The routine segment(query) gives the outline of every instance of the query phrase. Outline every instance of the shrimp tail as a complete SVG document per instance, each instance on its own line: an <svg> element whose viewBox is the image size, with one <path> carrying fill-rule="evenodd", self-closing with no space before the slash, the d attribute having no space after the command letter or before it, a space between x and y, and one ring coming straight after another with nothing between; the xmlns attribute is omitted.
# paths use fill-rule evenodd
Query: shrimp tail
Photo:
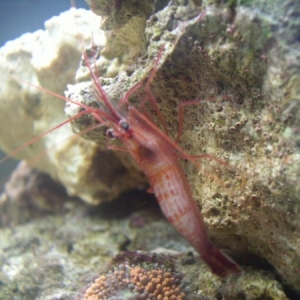
<svg viewBox="0 0 300 300"><path fill-rule="evenodd" d="M204 260L209 267L213 273L221 277L225 277L231 274L242 272L239 266L230 258L223 253L217 248L210 243L208 247L210 249L205 254L201 254L202 259Z"/></svg>

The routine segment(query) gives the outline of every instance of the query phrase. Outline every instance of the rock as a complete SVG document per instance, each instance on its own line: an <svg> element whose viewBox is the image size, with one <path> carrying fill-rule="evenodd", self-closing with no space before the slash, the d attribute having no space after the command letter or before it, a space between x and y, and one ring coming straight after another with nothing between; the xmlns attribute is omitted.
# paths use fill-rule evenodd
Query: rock
<svg viewBox="0 0 300 300"><path fill-rule="evenodd" d="M300 163L299 144L299 58L297 34L300 24L295 17L300 9L299 3L287 1L282 5L278 1L274 2L276 9L258 3L238 6L222 5L207 5L203 13L193 2L184 3L179 1L170 4L149 18L145 32L148 45L147 55L136 61L134 67L112 80L101 78L101 84L108 95L115 101L122 99L129 88L138 82L146 81L153 74L150 89L162 112L171 137L175 138L178 130L178 108L184 101L199 99L200 104L184 106L184 118L180 145L190 154L206 154L208 159L201 159L202 168L196 168L189 160L182 163L194 189L194 193L215 244L222 248L231 248L234 252L254 254L266 260L290 286L299 292L300 283L298 273L300 267L299 232L300 220L299 215ZM137 106L143 97L152 97L143 84L129 100L130 104ZM85 83L82 92L89 101L94 97L90 85ZM99 142L104 141L104 131L84 136ZM69 92L70 97L88 104L79 93ZM154 107L149 103L148 110L154 121L158 121ZM72 116L71 109L74 105L67 105L67 115ZM78 120L78 127L82 131L84 121ZM216 163L217 159L223 160L223 164Z"/></svg>
<svg viewBox="0 0 300 300"><path fill-rule="evenodd" d="M83 299L87 289L99 275L111 274L118 268L123 269L124 266L132 266L133 271L137 272L139 267L146 270L170 272L180 286L181 292L186 294L186 299L236 299L242 295L246 299L262 299L283 300L288 299L281 285L270 271L258 271L246 267L244 274L222 280L211 274L205 264L191 253L181 253L191 249L175 230L160 214L157 208L149 206L126 215L126 218L114 217L106 218L107 212L103 209L89 209L81 203L77 202L65 201L66 206L63 212L37 219L33 219L26 224L12 228L0 228L0 250L1 256L0 279L0 299L32 300ZM136 218L143 219L144 226L136 226ZM154 251L159 245L165 249L158 252ZM122 295L126 291L119 286L118 292ZM138 244L143 244L139 251L133 247ZM136 195L139 201L142 195ZM151 239L144 238L151 235Z"/></svg>
<svg viewBox="0 0 300 300"><path fill-rule="evenodd" d="M25 161L22 161L13 172L9 181L5 183L3 192L0 199L0 226L5 227L16 226L14 225L25 223L35 218L40 218L48 214L62 211L64 204L64 202L60 200L67 197L66 191L62 185L52 180L49 175L27 165Z"/></svg>

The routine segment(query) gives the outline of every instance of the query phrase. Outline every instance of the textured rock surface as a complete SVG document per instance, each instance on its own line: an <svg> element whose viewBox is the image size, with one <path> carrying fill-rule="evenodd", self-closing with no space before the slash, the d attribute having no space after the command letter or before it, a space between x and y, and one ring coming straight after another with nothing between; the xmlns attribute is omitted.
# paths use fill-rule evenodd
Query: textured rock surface
<svg viewBox="0 0 300 300"><path fill-rule="evenodd" d="M204 17L192 2L185 3L176 1L150 18L145 32L148 43L147 56L137 61L130 71L120 74L117 80L102 80L103 87L111 97L117 100L121 98L130 86L147 78L155 62L155 56L164 44L164 50L155 76L150 87L165 118L172 136L176 137L179 104L186 100L199 99L207 100L200 104L185 108L184 129L181 140L182 147L192 154L209 153L229 163L227 168L210 161L203 161L201 170L195 168L188 162L184 162L184 167L194 188L195 195L216 244L222 247L228 247L237 252L255 254L270 263L288 284L300 292L299 271L300 267L299 230L300 225L299 208L300 169L299 142L299 58L297 33L300 25L295 17L300 9L299 4L288 0L284 3L274 2L276 10L260 3L236 7L228 5L207 5ZM98 135L94 132L88 137L99 142L104 140L102 131ZM143 98L139 95L130 100L133 105ZM89 93L87 83L82 94ZM84 121L77 124L81 130ZM142 86L140 93L147 94Z"/></svg>
<svg viewBox="0 0 300 300"><path fill-rule="evenodd" d="M129 211L120 210L120 203L135 198L136 203L143 202L144 195L128 195L128 199L121 199L118 208L114 210L114 216L104 208L98 210L85 208L82 203L61 200L65 204L62 212L34 220L20 226L0 228L0 299L29 300L69 300L74 299L82 300L86 290L99 275L112 274L106 272L124 264L129 265L141 266L146 269L164 269L172 271L173 276L181 279L180 288L186 295L186 299L240 299L258 299L283 300L288 299L281 285L270 271L258 271L247 268L244 274L222 281L212 275L203 263L191 254L177 254L192 249L162 217L157 208L149 206L133 213L127 214L125 218L116 217L116 213L124 214ZM124 290L119 287L114 290L121 296L128 293L128 289ZM146 252L136 253L136 244L142 244L139 248ZM119 252L126 250L132 251L118 256L112 261ZM155 253L149 253L159 247L165 247ZM151 238L145 240L145 235Z"/></svg>

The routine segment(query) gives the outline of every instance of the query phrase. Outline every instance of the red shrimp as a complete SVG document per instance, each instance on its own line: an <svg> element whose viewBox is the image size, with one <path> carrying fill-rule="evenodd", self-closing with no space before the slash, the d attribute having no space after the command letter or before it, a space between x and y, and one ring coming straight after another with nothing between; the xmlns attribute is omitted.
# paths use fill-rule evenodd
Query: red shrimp
<svg viewBox="0 0 300 300"><path fill-rule="evenodd" d="M236 263L227 257L211 244L201 215L194 199L188 182L181 166L178 161L178 152L184 155L184 151L177 146L163 134L154 124L138 111L134 107L130 107L126 118L123 117L117 124L112 124L113 134L122 141L126 148L146 175L149 181L151 188L157 199L162 211L170 223L183 235L185 239L191 243L199 253L202 258L214 273L220 276L226 276L230 273L235 273L240 270Z"/></svg>
<svg viewBox="0 0 300 300"><path fill-rule="evenodd" d="M105 113L101 110L94 109L91 112L101 123L108 127L107 136L119 139L147 177L153 192L157 199L162 211L168 220L198 252L204 261L210 268L214 274L224 277L232 273L236 273L240 271L239 266L232 260L225 255L211 243L202 217L193 196L188 182L178 159L184 157L194 162L196 158L187 154L180 146L172 140L154 123L150 119L133 107L128 106L127 110L123 109L110 100L101 86L98 79L92 71L91 74L92 78L95 85L96 97L98 101L105 105L108 109L110 113ZM142 85L139 83L131 88L120 102L124 103L135 90ZM156 71L155 69L151 74L146 85L148 87ZM150 96L150 101L155 101L153 96L149 90ZM203 155L198 157L212 157L208 155ZM159 108L155 106L156 111Z"/></svg>
<svg viewBox="0 0 300 300"><path fill-rule="evenodd" d="M187 153L175 142L170 138L151 120L135 108L128 105L127 110L111 100L105 92L100 84L99 80L87 61L95 88L95 95L97 100L107 108L107 112L97 108L89 107L83 104L61 96L37 86L29 84L68 102L81 106L85 110L58 126L78 118L84 114L90 113L101 123L92 127L94 128L83 130L85 132L99 126L104 126L108 127L107 136L111 138L115 138L119 139L147 177L149 181L152 191L157 199L162 211L168 220L197 251L203 260L209 267L213 273L219 276L224 277L232 273L238 273L241 269L234 261L225 255L211 243L202 217L195 201L193 198L191 189L181 166L177 160L181 158L186 158L197 165L197 159L202 158L210 158L220 162L218 159L208 155L192 156ZM149 89L150 83L154 76L156 70L154 69L151 74L146 85L146 89L149 94L151 103L152 103L159 117L162 116L157 106L154 98ZM142 83L138 83L130 89L120 101L121 104L126 104L130 95L142 85ZM46 134L45 133L13 152L13 154ZM164 122L162 127L167 128ZM108 148L116 148L113 145Z"/></svg>

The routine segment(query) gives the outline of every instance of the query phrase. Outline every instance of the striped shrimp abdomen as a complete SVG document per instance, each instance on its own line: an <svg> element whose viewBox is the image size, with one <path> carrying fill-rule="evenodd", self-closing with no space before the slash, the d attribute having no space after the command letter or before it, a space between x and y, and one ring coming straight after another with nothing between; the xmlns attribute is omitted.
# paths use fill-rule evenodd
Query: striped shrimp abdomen
<svg viewBox="0 0 300 300"><path fill-rule="evenodd" d="M166 159L156 164L156 168L152 168L152 172L146 173L150 182L153 191L165 216L169 221L195 248L213 272L218 275L223 277L232 273L236 273L241 270L236 263L225 255L210 242L203 219L200 213L196 203L192 196L188 182L179 163L175 160L171 160L171 163L166 163Z"/></svg>
<svg viewBox="0 0 300 300"><path fill-rule="evenodd" d="M152 189L165 216L174 227L197 249L205 247L207 242L207 236L205 226L195 201L192 197L188 183L176 159L173 163L168 164L164 161L156 164L157 170L148 177Z"/></svg>
<svg viewBox="0 0 300 300"><path fill-rule="evenodd" d="M240 271L239 267L230 259L226 256L217 248L212 245L209 239L204 222L196 203L192 196L192 193L189 184L181 166L178 161L177 151L182 152L180 148L175 145L146 118L134 109L130 109L130 123L131 129L126 139L124 134L122 140L127 149L148 178L151 188L157 199L163 213L168 220L198 252L202 258L214 273L220 276L224 276ZM128 129L127 123L123 128Z"/></svg>

